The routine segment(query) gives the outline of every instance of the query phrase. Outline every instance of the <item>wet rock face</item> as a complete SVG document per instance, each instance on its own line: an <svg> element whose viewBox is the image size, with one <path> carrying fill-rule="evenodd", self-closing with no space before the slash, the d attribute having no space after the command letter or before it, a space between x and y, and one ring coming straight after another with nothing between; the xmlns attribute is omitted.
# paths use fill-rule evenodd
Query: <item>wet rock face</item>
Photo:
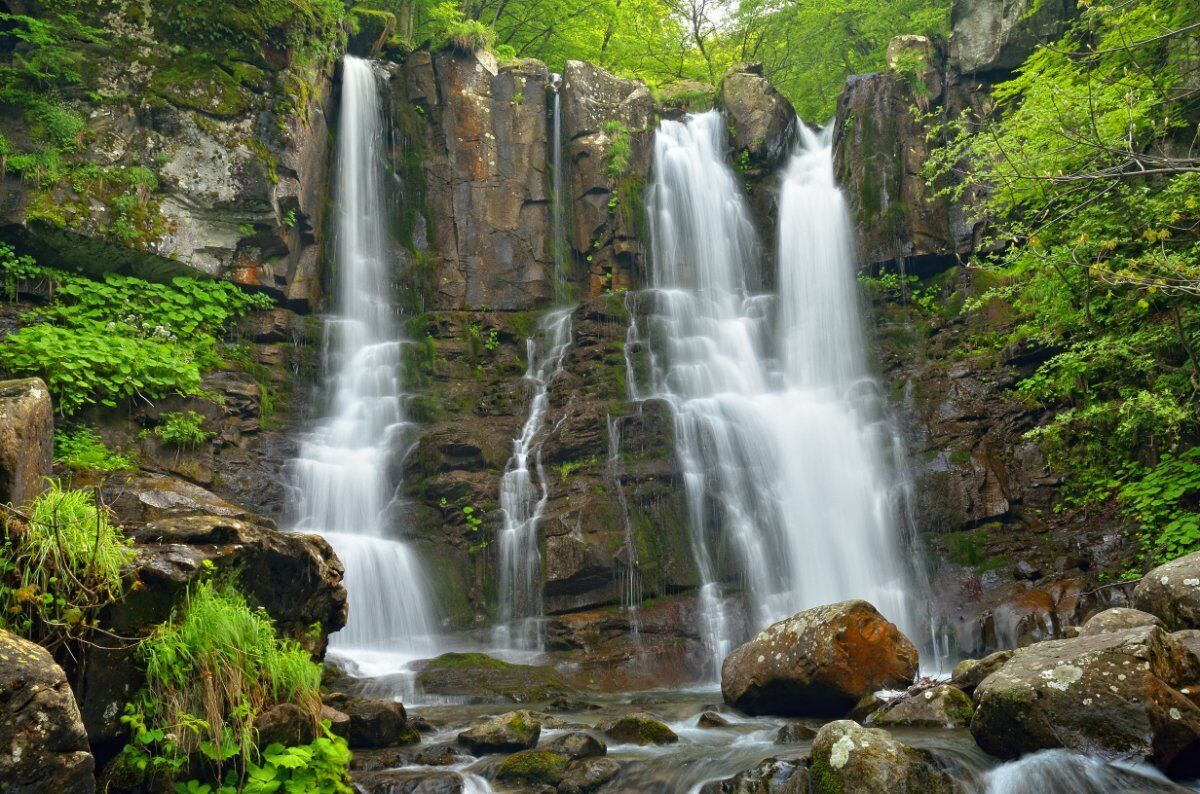
<svg viewBox="0 0 1200 794"><path fill-rule="evenodd" d="M211 571L228 572L252 605L263 607L283 632L301 641L318 654L323 653L328 633L344 627L347 613L346 593L341 583L343 568L327 541L317 536L283 532L220 516L199 516L156 521L133 532L136 556L134 576L141 585L107 610L102 623L121 636L141 636L166 619L192 582ZM78 696L83 717L93 744L123 735L119 720L124 703L142 683L141 663L131 649L93 648L85 658ZM320 634L313 636L311 627L320 624Z"/></svg>
<svg viewBox="0 0 1200 794"><path fill-rule="evenodd" d="M44 490L45 480L51 470L53 443L53 412L49 392L40 377L0 382L0 502L21 506L26 504Z"/></svg>
<svg viewBox="0 0 1200 794"><path fill-rule="evenodd" d="M1004 666L980 683L974 694L977 707L970 728L982 749L1000 758L1012 758L1041 749L1062 748L1117 757L1144 759L1168 771L1177 760L1193 759L1200 750L1200 708L1179 691L1200 680L1200 665L1185 647L1156 625L1103 634L1041 643L1018 650Z"/></svg>
<svg viewBox="0 0 1200 794"><path fill-rule="evenodd" d="M735 151L744 152L754 166L767 169L777 166L793 144L797 119L795 111L788 100L761 74L762 70L761 64L728 73L721 82L719 96L721 106L725 112Z"/></svg>
<svg viewBox="0 0 1200 794"><path fill-rule="evenodd" d="M906 689L916 676L918 665L917 648L868 602L856 600L810 609L776 623L730 654L722 666L722 693L726 702L751 714L838 716L845 713L863 696L880 689Z"/></svg>
<svg viewBox="0 0 1200 794"><path fill-rule="evenodd" d="M1032 0L954 0L951 11L950 59L953 66L963 74L1000 73L1010 72L1020 66L1039 44L1054 39L1075 12L1076 0L1045 0L1039 3Z"/></svg>
<svg viewBox="0 0 1200 794"><path fill-rule="evenodd" d="M1200 629L1200 551L1180 558L1156 568L1149 572L1136 587L1134 593L1134 604L1138 609L1159 617L1170 630Z"/></svg>
<svg viewBox="0 0 1200 794"><path fill-rule="evenodd" d="M431 256L431 298L435 308L520 310L545 306L554 295L547 170L546 90L550 76L544 64L529 59L500 67L492 54L481 51L467 56L450 50L433 53L418 51L409 56L402 79L394 83L401 106L420 108L420 132L425 148L421 171L424 214L430 226L412 242Z"/></svg>
<svg viewBox="0 0 1200 794"><path fill-rule="evenodd" d="M39 794L43 792L66 792L86 794L95 790L93 774L94 763L78 708L63 671L44 648L0 629L0 790L14 794Z"/></svg>
<svg viewBox="0 0 1200 794"><path fill-rule="evenodd" d="M852 791L902 792L939 794L964 791L963 787L939 767L930 753L904 745L884 730L865 728L849 719L829 722L821 728L813 742L810 774L818 792Z"/></svg>
<svg viewBox="0 0 1200 794"><path fill-rule="evenodd" d="M583 280L583 293L591 298L610 288L614 290L632 287L643 273L644 220L643 191L649 179L656 106L649 89L642 82L617 77L590 63L569 60L564 67L561 89L562 131L568 164L567 175L569 244L574 267L587 270Z"/></svg>

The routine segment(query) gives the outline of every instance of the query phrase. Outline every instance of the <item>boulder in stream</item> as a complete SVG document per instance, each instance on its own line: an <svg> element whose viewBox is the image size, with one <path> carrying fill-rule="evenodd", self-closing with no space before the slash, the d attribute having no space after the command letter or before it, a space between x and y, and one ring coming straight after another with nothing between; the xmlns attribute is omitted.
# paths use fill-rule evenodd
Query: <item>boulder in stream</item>
<svg viewBox="0 0 1200 794"><path fill-rule="evenodd" d="M545 701L573 694L575 690L550 667L509 663L482 653L447 653L426 662L416 677L420 691L430 694L522 703Z"/></svg>
<svg viewBox="0 0 1200 794"><path fill-rule="evenodd" d="M913 643L866 601L852 600L806 610L771 626L727 656L722 668L722 692L726 702L751 714L774 714L784 716L842 716L862 697L878 689L905 689L913 682L918 670L918 653Z"/></svg>
<svg viewBox="0 0 1200 794"><path fill-rule="evenodd" d="M991 654L981 659L967 659L957 664L953 670L949 684L959 689L969 696L974 692L978 684L1005 664L1014 655L1012 650L1003 650Z"/></svg>
<svg viewBox="0 0 1200 794"><path fill-rule="evenodd" d="M937 762L930 752L905 745L883 730L864 727L850 720L839 720L825 724L813 741L811 771L813 787L819 794L847 792L905 792L909 794L948 794L965 790Z"/></svg>
<svg viewBox="0 0 1200 794"><path fill-rule="evenodd" d="M559 754L573 760L591 757L599 757L607 754L607 746L603 741L589 733L582 731L573 731L554 738L542 744L540 749Z"/></svg>
<svg viewBox="0 0 1200 794"><path fill-rule="evenodd" d="M658 745L678 742L678 736L670 727L652 715L645 713L631 713L602 725L603 734L619 743L645 745L653 744Z"/></svg>
<svg viewBox="0 0 1200 794"><path fill-rule="evenodd" d="M888 727L964 728L969 725L974 708L971 698L956 687L942 683L891 701L887 706L869 716L869 722L875 726Z"/></svg>
<svg viewBox="0 0 1200 794"><path fill-rule="evenodd" d="M572 763L557 787L558 794L584 794L595 791L616 777L621 771L620 764L613 760L605 757L590 757Z"/></svg>
<svg viewBox="0 0 1200 794"><path fill-rule="evenodd" d="M769 758L754 767L723 780L707 782L699 790L700 794L807 794L811 789L807 758L784 760Z"/></svg>
<svg viewBox="0 0 1200 794"><path fill-rule="evenodd" d="M1200 683L1200 665L1187 648L1158 626L1142 626L1115 632L1040 643L1017 650L1011 660L979 684L974 695L977 707L970 728L982 750L1005 760L1043 749L1062 748L1114 758L1144 760L1167 770L1190 759L1200 759L1200 708L1179 690Z"/></svg>
<svg viewBox="0 0 1200 794"><path fill-rule="evenodd" d="M571 761L562 755L539 749L527 749L509 756L502 761L497 769L496 781L510 785L529 786L555 786L561 782L566 774Z"/></svg>
<svg viewBox="0 0 1200 794"><path fill-rule="evenodd" d="M1169 630L1200 629L1200 552L1195 552L1167 563L1151 570L1134 589L1134 606L1138 609L1159 617Z"/></svg>
<svg viewBox="0 0 1200 794"><path fill-rule="evenodd" d="M511 752L533 748L537 744L540 734L542 723L533 712L522 710L507 713L481 720L458 734L458 741L469 749L474 755L481 755L497 752Z"/></svg>

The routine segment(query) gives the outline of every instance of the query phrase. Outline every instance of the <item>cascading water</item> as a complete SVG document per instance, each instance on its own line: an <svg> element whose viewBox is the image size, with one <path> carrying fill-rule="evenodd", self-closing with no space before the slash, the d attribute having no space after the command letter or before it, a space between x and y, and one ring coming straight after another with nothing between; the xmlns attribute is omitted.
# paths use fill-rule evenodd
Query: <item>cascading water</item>
<svg viewBox="0 0 1200 794"><path fill-rule="evenodd" d="M538 335L527 340L527 369L525 377L534 387L529 412L520 436L513 441L513 451L501 480L499 498L503 525L498 537L500 620L495 629L495 641L500 647L521 650L540 650L542 646L542 577L537 526L548 497L546 479L540 456L546 413L549 406L549 386L560 372L572 336L571 309L559 309L549 313L540 321Z"/></svg>
<svg viewBox="0 0 1200 794"><path fill-rule="evenodd" d="M303 443L293 469L299 509L296 530L318 532L330 542L343 563L350 608L348 626L331 637L331 650L364 676L394 673L409 658L428 657L434 650L434 623L420 567L411 550L389 534L395 487L388 468L403 440L405 426L401 379L401 338L390 291L384 171L386 147L380 83L371 62L347 56L344 63L335 188L336 225L335 250L337 313L327 324L326 366L331 375L332 402L327 416Z"/></svg>
<svg viewBox="0 0 1200 794"><path fill-rule="evenodd" d="M620 425L611 415L606 415L606 422L608 433L608 455L606 472L617 497L624 533L622 547L618 555L618 588L621 598L621 604L630 617L631 632L636 640L641 632L637 612L642 600L641 578L635 537L627 499L622 481L623 469L620 453Z"/></svg>
<svg viewBox="0 0 1200 794"><path fill-rule="evenodd" d="M762 257L743 194L723 158L724 130L720 114L710 111L683 122L664 121L657 132L650 216L656 309L649 326L650 344L660 348L652 364L652 393L672 405L676 439L693 529L696 563L704 583L700 593L714 675L731 645L764 626L804 608L851 598L866 598L905 629L912 629L905 594L906 567L896 520L896 493L886 464L894 438L885 424L873 420L877 395L864 360L857 314L851 229L843 198L834 184L829 143L803 130L803 144L786 167L779 203L778 300L751 292L751 279ZM722 581L738 580L752 614L751 627L728 617L732 606Z"/></svg>

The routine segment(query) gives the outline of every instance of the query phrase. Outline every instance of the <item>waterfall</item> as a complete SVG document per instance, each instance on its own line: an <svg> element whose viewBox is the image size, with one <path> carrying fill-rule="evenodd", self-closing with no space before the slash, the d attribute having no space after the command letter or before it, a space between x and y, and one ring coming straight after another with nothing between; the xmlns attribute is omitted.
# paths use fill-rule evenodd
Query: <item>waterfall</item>
<svg viewBox="0 0 1200 794"><path fill-rule="evenodd" d="M554 283L555 297L560 304L566 302L568 278L568 245L566 228L565 169L561 108L561 74L552 74L553 97L551 134L551 226L553 254L555 264Z"/></svg>
<svg viewBox="0 0 1200 794"><path fill-rule="evenodd" d="M551 382L561 371L572 333L571 309L550 311L539 323L538 335L527 340L527 370L524 378L534 387L528 415L520 436L513 440L513 451L500 482L499 500L503 524L498 536L500 620L495 629L495 641L501 647L522 650L542 650L542 572L537 526L548 497L547 482L540 455Z"/></svg>
<svg viewBox="0 0 1200 794"><path fill-rule="evenodd" d="M405 424L401 379L401 338L391 291L384 181L387 154L380 82L370 61L348 56L344 61L340 121L337 139L335 189L336 225L333 258L336 274L336 315L326 322L326 364L332 398L327 415L304 441L293 467L298 504L295 530L317 532L331 543L346 569L344 582L349 598L349 624L331 637L331 651L348 662L353 672L376 675L395 672L407 660L433 654L434 622L420 565L411 550L391 534L396 485L389 474L398 449L403 445Z"/></svg>
<svg viewBox="0 0 1200 794"><path fill-rule="evenodd" d="M649 201L655 307L647 328L653 355L649 395L667 400L673 411L676 445L692 526L695 561L703 583L699 595L714 676L731 646L772 622L809 607L850 598L866 598L904 629L911 629L905 594L906 565L896 519L897 493L888 463L895 439L889 425L878 420L878 393L865 362L859 325L851 228L843 197L834 185L830 142L803 130L803 143L786 166L779 199L778 297L754 293L751 275L757 272L763 256L740 185L724 160L725 134L720 114L711 111L682 121L663 121L655 137L655 170ZM750 625L732 618L733 601L742 599L751 611Z"/></svg>
<svg viewBox="0 0 1200 794"><path fill-rule="evenodd" d="M621 606L629 616L632 636L637 640L640 633L638 610L642 601L641 579L635 535L627 498L622 481L623 467L620 455L620 426L610 413L605 415L608 434L608 455L606 467L606 474L612 485L620 511L624 533L621 549L618 553L618 588L621 595Z"/></svg>

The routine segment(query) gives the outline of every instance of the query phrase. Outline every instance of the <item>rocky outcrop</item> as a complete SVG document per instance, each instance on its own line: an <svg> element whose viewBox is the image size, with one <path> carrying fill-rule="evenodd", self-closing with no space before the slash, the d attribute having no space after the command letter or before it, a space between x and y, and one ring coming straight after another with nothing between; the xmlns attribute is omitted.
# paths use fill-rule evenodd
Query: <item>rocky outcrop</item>
<svg viewBox="0 0 1200 794"><path fill-rule="evenodd" d="M94 761L88 747L88 739L74 698L63 671L44 648L0 629L0 790L12 794L39 794L43 792L86 793L96 790L93 775Z"/></svg>
<svg viewBox="0 0 1200 794"><path fill-rule="evenodd" d="M928 751L912 748L900 742L884 730L865 728L850 720L839 720L824 725L813 741L810 773L818 792L905 792L909 794L946 794L965 790L943 770Z"/></svg>
<svg viewBox="0 0 1200 794"><path fill-rule="evenodd" d="M951 33L949 47L950 61L955 69L964 74L1008 73L1019 67L1038 45L1055 39L1075 13L1076 0L954 0L951 9Z"/></svg>
<svg viewBox="0 0 1200 794"><path fill-rule="evenodd" d="M316 653L323 653L327 634L345 626L347 605L341 565L328 543L318 536L282 532L219 516L199 516L156 521L132 533L136 555L133 575L138 585L130 589L125 598L108 608L102 618L103 626L120 636L141 637L167 618L190 584L215 572L231 577L252 605L264 608L284 633L304 643ZM93 744L113 740L124 733L119 721L123 705L142 683L141 667L134 650L123 644L113 648L101 646L91 649L83 659L77 694L83 718Z"/></svg>
<svg viewBox="0 0 1200 794"><path fill-rule="evenodd" d="M721 684L724 701L751 714L838 716L846 713L861 697L880 689L904 689L915 679L918 663L917 651L911 642L866 601L848 601L804 611L771 626L727 656L722 667Z"/></svg>
<svg viewBox="0 0 1200 794"><path fill-rule="evenodd" d="M1134 591L1134 605L1140 610L1160 618L1170 630L1200 629L1200 552L1195 552L1155 568L1145 575Z"/></svg>
<svg viewBox="0 0 1200 794"><path fill-rule="evenodd" d="M1189 651L1158 626L1145 626L1105 634L1039 643L1017 651L1005 665L980 683L974 694L977 707L970 728L981 748L1001 758L1012 758L1042 749L1062 748L1120 758L1146 760L1168 771L1178 761L1200 758L1200 708L1179 690L1200 681L1200 667Z"/></svg>
<svg viewBox="0 0 1200 794"><path fill-rule="evenodd" d="M420 164L409 168L404 201L422 205L408 212L406 244L421 255L416 280L427 280L428 305L440 309L480 309L525 310L547 305L554 295L554 271L547 173L546 93L550 75L544 64L528 59L500 66L492 54L480 51L469 55L446 49L436 53L418 51L409 56L401 75L393 81L398 127L408 135L403 156Z"/></svg>
<svg viewBox="0 0 1200 794"><path fill-rule="evenodd" d="M302 12L278 25L270 42L257 40L267 34L257 29L236 30L250 15L227 24L222 37L243 36L247 45L229 52L207 40L202 53L194 37L178 29L172 6L153 4L145 9L126 2L80 9L81 20L106 32L103 43L88 46L83 91L69 91L69 111L85 121L77 143L66 147L65 160L90 166L56 181L8 168L3 184L0 223L4 237L42 261L91 273L116 270L154 278L196 271L264 289L302 308L314 307L319 296L318 243L327 192L327 115L337 48L302 53L292 46L306 47L338 36L334 30ZM34 133L18 113L6 115L0 126L16 152L36 148ZM36 17L46 13L42 3L29 3L26 12Z"/></svg>
<svg viewBox="0 0 1200 794"><path fill-rule="evenodd" d="M648 88L640 81L619 78L592 64L579 61L566 61L560 90L562 131L567 160L568 222L572 261L585 270L584 295L595 296L605 291L630 288L643 273L644 217L642 194L649 179L655 118L655 102Z"/></svg>
<svg viewBox="0 0 1200 794"><path fill-rule="evenodd" d="M44 489L46 477L50 474L53 450L53 414L50 394L40 377L0 382L0 503L8 503L19 506L27 504Z"/></svg>
<svg viewBox="0 0 1200 794"><path fill-rule="evenodd" d="M762 74L761 63L733 69L723 77L720 86L718 100L725 113L735 152L734 161L743 151L750 167L769 170L778 166L793 144L798 119L791 104Z"/></svg>

